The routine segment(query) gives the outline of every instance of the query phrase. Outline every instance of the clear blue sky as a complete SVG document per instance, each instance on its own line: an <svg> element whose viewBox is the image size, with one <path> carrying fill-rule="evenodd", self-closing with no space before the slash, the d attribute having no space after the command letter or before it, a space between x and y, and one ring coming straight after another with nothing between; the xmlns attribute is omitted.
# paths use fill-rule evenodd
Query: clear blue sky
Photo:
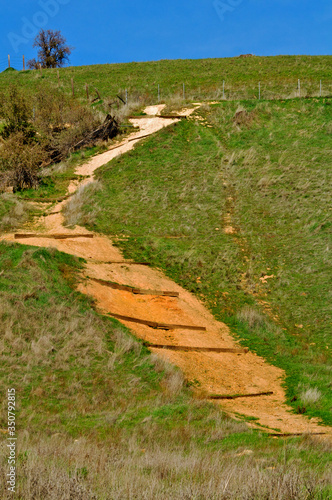
<svg viewBox="0 0 332 500"><path fill-rule="evenodd" d="M33 33L41 28L61 30L68 43L75 48L71 57L71 65L186 58L230 57L245 53L261 55L296 54L331 54L332 44L332 0L169 0L165 1L151 0L49 0L12 0L2 3L0 25L0 72L9 52L14 66L19 66L22 54L29 58L35 56L36 52L32 47Z"/></svg>

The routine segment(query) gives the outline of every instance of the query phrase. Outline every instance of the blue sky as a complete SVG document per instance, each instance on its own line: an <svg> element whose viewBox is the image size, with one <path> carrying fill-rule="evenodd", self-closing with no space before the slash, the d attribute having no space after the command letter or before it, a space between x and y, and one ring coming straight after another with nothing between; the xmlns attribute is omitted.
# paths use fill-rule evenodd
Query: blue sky
<svg viewBox="0 0 332 500"><path fill-rule="evenodd" d="M72 65L186 58L229 57L245 53L260 55L299 54L331 54L332 44L332 0L170 0L166 2L147 0L97 0L93 2L85 0L14 0L2 4L0 24L0 72L6 63L7 54L11 54L13 67L20 67L22 54L28 59L37 54L32 48L33 36L40 28L60 30L74 49L71 58Z"/></svg>

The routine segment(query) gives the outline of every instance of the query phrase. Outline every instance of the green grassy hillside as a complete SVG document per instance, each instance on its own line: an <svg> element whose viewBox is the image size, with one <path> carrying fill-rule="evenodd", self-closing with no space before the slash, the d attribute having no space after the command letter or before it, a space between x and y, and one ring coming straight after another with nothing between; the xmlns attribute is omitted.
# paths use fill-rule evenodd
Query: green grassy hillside
<svg viewBox="0 0 332 500"><path fill-rule="evenodd" d="M195 401L185 386L180 372L152 355L118 322L96 314L87 298L73 290L82 262L58 251L0 243L0 332L0 376L2 391L0 422L1 433L7 428L6 388L16 388L17 457L17 499L33 498L37 500L68 498L75 500L139 498L183 499L190 492L190 498L212 499L220 497L220 487L231 498L249 498L254 491L257 498L286 498L290 490L296 499L307 498L308 489L328 499L330 476L327 466L331 456L329 447L311 439L274 440L256 431L249 430L244 423L232 421L217 407L203 401ZM0 445L0 493L3 500L14 497L7 490L6 480L8 452L5 436Z"/></svg>
<svg viewBox="0 0 332 500"><path fill-rule="evenodd" d="M108 234L120 234L128 238L120 243L127 257L150 261L154 265L162 267L168 275L203 299L217 317L229 324L244 344L286 370L288 399L296 412L320 417L327 423L332 424L331 413L331 311L329 249L331 241L331 218L329 202L331 198L331 101L326 99L302 101L226 103L203 108L199 113L205 122L181 122L138 145L134 150L98 170L98 178L103 188L95 191L85 206L86 215L94 209L97 215L91 229Z"/></svg>
<svg viewBox="0 0 332 500"><path fill-rule="evenodd" d="M158 95L158 85L160 85L162 99L177 95L182 96L182 84L186 84L186 98L191 99L222 98L222 83L225 79L226 98L258 98L258 81L262 83L262 95L266 98L293 97L297 95L298 78L301 80L302 96L318 95L320 81L322 79L323 95L331 95L332 89L331 56L280 56L276 57L262 57L186 60L164 60L153 62L101 65L63 68L59 70L61 84L71 93L71 78L75 79L75 93L83 98L85 94L85 84L89 84L92 97L96 97L95 88L97 88L102 98L114 98L119 92L124 97L124 90L128 89L129 97L136 98L140 97L145 101L156 102ZM20 83L27 88L37 89L41 79L54 85L58 85L57 70L43 70L42 76L39 71L4 72L0 76L0 89L13 82Z"/></svg>
<svg viewBox="0 0 332 500"><path fill-rule="evenodd" d="M252 101L226 102L200 108L195 120L183 121L138 144L133 151L98 170L98 187L92 185L75 200L76 212L66 216L103 233L124 236L120 244L127 258L150 261L206 303L216 317L230 325L233 333L246 345L286 371L287 397L295 412L318 417L331 424L331 333L329 278L331 155L331 102L330 98L281 101L257 101L257 83L261 80L263 98L296 97L299 77L303 96L317 95L321 79L324 96L331 95L331 57L284 56L269 58L241 58L121 64L60 69L60 84L68 94L74 77L76 95L85 100L85 83L89 84L92 98L97 87L104 104L125 92L143 108L144 103L157 103L157 84L170 109L182 105L182 83L186 83L186 99L222 98L222 81L226 80L226 98L251 97ZM331 498L331 446L312 437L275 439L248 428L244 421L233 421L216 406L194 399L180 372L155 357L118 322L95 313L91 300L75 291L83 261L52 250L0 243L0 377L2 392L0 424L0 498L14 498L7 490L8 452L6 445L7 412L5 390L15 386L17 399L18 471L17 498L90 500L129 499L164 500L238 498L245 500ZM17 230L34 212L22 198L62 197L73 174L73 166L101 148L74 153L68 163L48 168L38 189L0 196L0 232ZM42 72L7 72L0 74L0 90L18 82L29 94L58 83L56 69Z"/></svg>

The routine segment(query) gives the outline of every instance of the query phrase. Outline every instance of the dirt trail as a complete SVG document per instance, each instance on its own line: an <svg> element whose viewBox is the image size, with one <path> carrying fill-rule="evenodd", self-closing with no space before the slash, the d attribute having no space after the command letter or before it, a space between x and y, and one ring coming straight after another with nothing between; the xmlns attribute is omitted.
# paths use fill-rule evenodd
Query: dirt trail
<svg viewBox="0 0 332 500"><path fill-rule="evenodd" d="M61 251L86 259L84 278L79 286L81 292L93 296L100 311L163 324L182 325L187 328L157 329L131 321L121 320L138 337L153 344L194 347L221 347L227 349L239 348L226 325L215 320L211 313L191 294L166 277L160 271L126 261L120 252L107 237L94 234L92 238L81 237L77 238L55 239L40 236L27 239L17 238L12 234L6 234L0 239L43 247L54 247ZM282 386L284 372L253 353L243 354L190 351L174 351L166 349L152 348L159 355L180 367L186 378L198 387L199 397L207 397L212 394L227 395L241 395L274 392L269 396L246 397L220 401L221 406L232 415L241 414L258 419L252 425L283 433L327 433L331 438L332 428L318 425L318 420L291 413L285 402L285 392ZM163 105L146 108L146 114L156 116L130 120L141 129L132 134L117 146L93 158L87 163L77 168L76 173L87 177L80 183L71 183L68 193L74 193L78 187L92 181L95 170L116 157L132 149L141 137L152 134L178 120L158 118ZM86 228L77 227L73 229L64 226L64 220L61 211L67 200L55 206L47 216L40 218L36 225L48 236L58 233L69 235L88 234ZM91 278L113 282L147 290L178 292L180 297L161 296L154 293L141 295L126 291L114 289ZM191 330L190 327L204 327L206 331ZM181 111L183 115L190 115L193 109Z"/></svg>

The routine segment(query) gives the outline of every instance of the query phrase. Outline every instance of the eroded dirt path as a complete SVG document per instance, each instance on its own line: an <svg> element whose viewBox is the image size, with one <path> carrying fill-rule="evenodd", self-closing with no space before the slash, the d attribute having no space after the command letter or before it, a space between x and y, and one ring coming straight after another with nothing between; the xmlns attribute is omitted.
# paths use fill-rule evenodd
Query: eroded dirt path
<svg viewBox="0 0 332 500"><path fill-rule="evenodd" d="M72 229L65 227L61 210L68 201L63 201L53 208L49 214L37 221L38 236L26 239L9 233L0 239L42 247L54 247L61 251L86 259L84 278L79 286L79 291L94 297L99 310L103 313L151 321L158 324L183 325L175 328L155 328L129 320L120 320L139 338L153 344L177 346L233 349L239 349L227 326L217 321L198 299L169 279L158 270L126 261L109 238L88 232L85 228L79 227ZM245 395L272 392L270 396L243 397L215 402L232 415L240 414L257 418L253 426L260 425L263 429L278 430L282 433L324 433L331 435L331 428L318 425L318 420L291 413L290 409L285 403L285 392L282 387L284 372L253 353L182 351L157 348L150 349L180 367L186 378L198 388L199 397L208 397L213 394L224 395ZM117 146L93 158L87 163L77 168L76 173L86 177L80 184L73 182L69 188L69 193L73 193L81 186L92 181L95 170L116 157L132 149L141 138L175 122L174 119L158 118L163 106L154 106L146 109L146 113L153 116L131 119L132 123L140 127L139 131L132 134ZM145 290L143 295L113 288L95 279ZM57 239L51 237L59 233L70 237ZM163 296L156 292L170 292L177 296ZM183 115L189 115L194 109L182 111ZM73 237L82 234L94 237Z"/></svg>

